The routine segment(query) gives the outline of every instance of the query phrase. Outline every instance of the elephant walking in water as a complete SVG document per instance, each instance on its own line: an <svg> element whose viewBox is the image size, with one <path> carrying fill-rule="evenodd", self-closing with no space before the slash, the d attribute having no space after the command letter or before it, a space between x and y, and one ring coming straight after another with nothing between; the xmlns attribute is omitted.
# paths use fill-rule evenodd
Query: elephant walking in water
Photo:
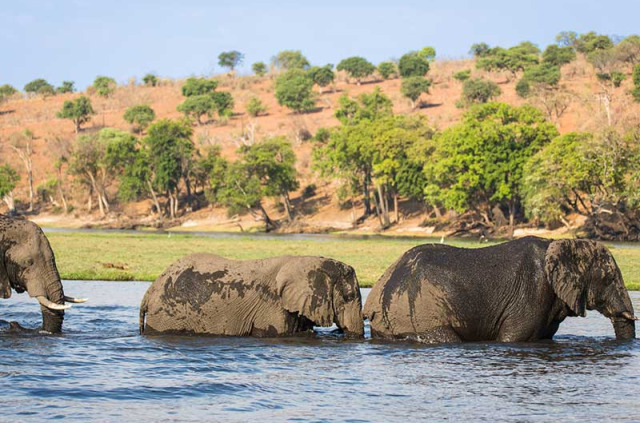
<svg viewBox="0 0 640 423"><path fill-rule="evenodd" d="M54 254L46 237L40 228L35 224L26 220L0 215L0 298L9 298L12 293L12 289L18 293L27 291L30 296L36 298L41 305L44 330L53 333L60 332L64 317L64 310L71 306L65 303L83 302L87 300L65 296L59 274L56 266Z"/></svg>
<svg viewBox="0 0 640 423"><path fill-rule="evenodd" d="M362 338L364 330L361 296L354 269L346 264L328 258L287 256L258 260L236 261L211 254L192 254L172 264L148 289L142 301L140 311L140 333L172 333L269 337L293 335L311 331L314 326L331 326L335 323L347 337Z"/></svg>
<svg viewBox="0 0 640 423"><path fill-rule="evenodd" d="M409 339L427 343L474 341L518 342L552 338L565 318L571 316L585 316L587 310L596 310L611 319L617 340L635 338L635 321L634 310L620 271L612 255L602 244L584 240L550 240L534 237L527 237L494 246L476 249L465 249L435 244L422 245L409 250L392 265L376 283L367 300L363 314L370 319L372 338Z"/></svg>

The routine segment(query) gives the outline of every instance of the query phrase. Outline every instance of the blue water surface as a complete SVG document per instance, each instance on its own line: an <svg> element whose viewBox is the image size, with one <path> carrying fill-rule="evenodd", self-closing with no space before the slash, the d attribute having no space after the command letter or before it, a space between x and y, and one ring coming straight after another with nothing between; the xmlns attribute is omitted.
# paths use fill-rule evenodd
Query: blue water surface
<svg viewBox="0 0 640 423"><path fill-rule="evenodd" d="M609 320L592 311L587 318L566 319L554 341L525 344L480 343L436 346L341 340L327 331L314 338L275 340L169 336L147 337L138 335L138 306L149 282L90 282L64 281L66 293L90 297L90 303L76 305L67 312L63 336L11 332L6 324L0 327L0 422L35 422L60 419L83 422L147 422L346 421L355 422L468 421L640 421L640 341L616 342ZM15 321L34 329L41 323L38 303L24 294L0 301L0 320ZM632 292L635 309L640 311L640 294Z"/></svg>

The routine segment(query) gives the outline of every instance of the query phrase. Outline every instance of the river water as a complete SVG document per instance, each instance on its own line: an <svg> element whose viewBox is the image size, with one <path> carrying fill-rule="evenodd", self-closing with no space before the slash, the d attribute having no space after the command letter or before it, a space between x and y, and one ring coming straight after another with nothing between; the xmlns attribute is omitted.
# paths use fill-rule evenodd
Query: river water
<svg viewBox="0 0 640 423"><path fill-rule="evenodd" d="M640 341L618 342L613 339L613 330L608 320L593 311L585 318L567 318L554 341L526 344L481 343L433 346L340 340L326 332L315 338L279 340L191 337L145 337L138 335L138 306L149 282L89 282L65 281L65 290L72 295L90 297L90 303L76 305L67 312L63 336L46 336L35 333L12 333L5 324L0 326L0 422L37 422L48 420L115 422L306 421L396 422L423 421L640 421ZM32 327L40 325L39 305L24 294L0 301L0 318ZM631 292L635 308L640 311L640 294Z"/></svg>

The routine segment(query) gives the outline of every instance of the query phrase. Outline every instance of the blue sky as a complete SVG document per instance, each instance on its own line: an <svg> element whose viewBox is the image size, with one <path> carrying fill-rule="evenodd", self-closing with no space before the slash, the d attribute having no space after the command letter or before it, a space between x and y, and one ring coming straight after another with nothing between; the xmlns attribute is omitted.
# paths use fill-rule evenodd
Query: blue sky
<svg viewBox="0 0 640 423"><path fill-rule="evenodd" d="M400 1L335 1L192 1L50 0L0 0L0 84L9 83L21 89L30 80L42 77L57 85L63 80L73 80L80 89L91 83L96 75L109 75L121 83L132 76L140 77L149 71L172 78L221 72L216 56L222 51L235 49L245 53L245 63L240 72L247 72L254 61L269 61L274 54L283 49L301 49L313 64L335 63L348 56L361 55L376 63L428 45L435 46L439 57L457 58L466 56L471 44L481 41L494 45L511 46L523 40L533 41L542 47L553 42L555 35L564 30L583 32L590 30L611 35L627 35L639 32L640 0L562 0Z"/></svg>

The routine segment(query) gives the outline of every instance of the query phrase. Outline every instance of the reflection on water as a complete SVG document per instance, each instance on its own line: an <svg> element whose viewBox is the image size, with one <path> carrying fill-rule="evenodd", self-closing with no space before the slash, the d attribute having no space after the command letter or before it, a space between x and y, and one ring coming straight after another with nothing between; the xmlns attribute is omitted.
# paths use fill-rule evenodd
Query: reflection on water
<svg viewBox="0 0 640 423"><path fill-rule="evenodd" d="M338 340L327 332L318 338L267 340L234 338L142 337L137 334L138 304L149 283L69 282L64 283L70 293L90 297L92 302L76 306L68 312L63 336L43 336L36 333L12 333L4 324L0 329L0 422L41 421L46 418L104 422L145 421L319 421L479 421L521 420L532 421L570 420L574 421L633 420L640 417L640 341L621 343L614 340L610 321L593 312L586 319L574 318L566 320L554 341L529 344L497 344L485 343L432 346L381 343L368 340L362 342ZM0 302L0 318L36 328L40 320L38 303L22 294ZM640 311L640 294L633 292L634 306Z"/></svg>

